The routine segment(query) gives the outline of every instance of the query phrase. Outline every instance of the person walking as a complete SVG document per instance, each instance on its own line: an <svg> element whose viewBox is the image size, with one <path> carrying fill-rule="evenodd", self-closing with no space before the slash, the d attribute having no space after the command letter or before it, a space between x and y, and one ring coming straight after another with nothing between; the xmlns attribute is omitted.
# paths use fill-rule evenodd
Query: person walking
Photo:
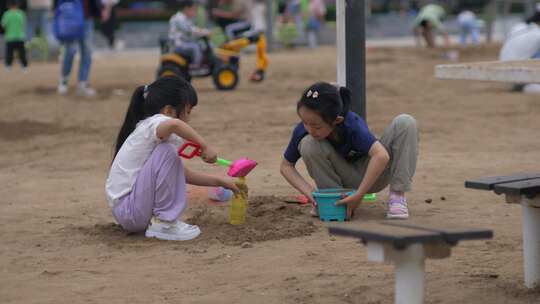
<svg viewBox="0 0 540 304"><path fill-rule="evenodd" d="M115 44L116 38L115 33L117 25L116 10L116 6L120 0L102 0L103 2L104 8L102 12L102 16L101 31L107 40L108 45L110 49L115 49Z"/></svg>
<svg viewBox="0 0 540 304"><path fill-rule="evenodd" d="M306 29L308 41L308 46L311 48L316 48L318 45L318 36L321 29L324 24L327 10L326 5L324 0L311 0L309 4L309 17Z"/></svg>
<svg viewBox="0 0 540 304"><path fill-rule="evenodd" d="M61 95L67 94L69 89L68 84L73 64L73 61L78 47L80 51L80 60L78 74L78 84L76 92L77 95L87 97L94 97L97 91L91 87L88 82L92 63L92 45L94 29L94 19L101 19L102 9L102 4L100 0L75 0L75 2L80 1L79 5L83 10L84 19L83 34L79 37L71 41L67 40L61 42L64 47L64 52L62 60L60 80L56 91ZM57 11L60 5L65 4L67 0L56 0L54 6Z"/></svg>

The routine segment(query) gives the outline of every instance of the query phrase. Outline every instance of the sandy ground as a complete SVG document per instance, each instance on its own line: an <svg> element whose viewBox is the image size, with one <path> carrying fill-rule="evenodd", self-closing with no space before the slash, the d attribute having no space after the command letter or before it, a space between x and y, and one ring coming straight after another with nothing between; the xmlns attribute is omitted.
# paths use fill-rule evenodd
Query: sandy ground
<svg viewBox="0 0 540 304"><path fill-rule="evenodd" d="M62 98L56 95L55 88L59 66L52 64L34 64L28 74L0 71L0 231L2 238L0 249L0 303L389 303L393 303L394 276L392 266L368 262L366 248L353 239L328 236L326 224L307 216L308 208L283 203L279 197L296 194L280 176L278 166L293 127L296 122L295 103L304 88L315 80L335 80L335 48L323 48L316 51L296 50L272 54L268 80L262 84L251 84L246 80L254 61L252 54L242 58L242 80L237 90L230 92L217 92L209 79L195 79L194 84L200 95L200 104L193 113L192 125L212 143L221 156L232 159L247 155L261 163L248 179L251 198L248 221L245 226L233 227L227 224L227 207L208 202L204 188L190 188L190 206L185 218L200 225L203 232L200 238L189 242L162 242L124 233L114 222L104 197L104 183L111 160L112 146L133 88L152 81L157 63L157 53L103 54L96 57L91 81L99 91L99 99L83 100L72 94ZM450 258L426 262L426 303L540 303L540 291L525 290L523 282L520 206L504 204L502 197L486 192L464 189L464 180L476 177L538 170L540 98L509 92L504 84L433 79L434 64L446 63L439 52L373 47L368 51L368 120L371 130L380 134L393 117L407 112L417 118L421 136L420 155L413 191L409 196L411 220L492 228L496 234L493 240L464 242L455 247ZM365 203L349 225L384 218L386 192L380 192L377 203ZM496 46L461 52L461 61L492 60L496 58ZM194 159L187 162L189 166L203 171L224 174L223 170Z"/></svg>

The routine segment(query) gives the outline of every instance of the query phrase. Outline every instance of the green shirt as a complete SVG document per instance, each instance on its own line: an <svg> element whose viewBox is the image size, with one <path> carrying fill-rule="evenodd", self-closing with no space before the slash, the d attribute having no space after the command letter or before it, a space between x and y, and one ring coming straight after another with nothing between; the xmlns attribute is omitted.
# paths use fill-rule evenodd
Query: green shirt
<svg viewBox="0 0 540 304"><path fill-rule="evenodd" d="M427 20L434 28L439 30L442 29L442 20L446 14L444 8L439 5L433 4L429 4L422 8L417 16L414 21L414 25L417 26L424 20Z"/></svg>
<svg viewBox="0 0 540 304"><path fill-rule="evenodd" d="M5 31L4 39L6 42L15 41L24 41L26 38L26 32L25 34L26 26L26 18L25 14L22 10L18 9L8 9L2 16L1 20L1 24Z"/></svg>

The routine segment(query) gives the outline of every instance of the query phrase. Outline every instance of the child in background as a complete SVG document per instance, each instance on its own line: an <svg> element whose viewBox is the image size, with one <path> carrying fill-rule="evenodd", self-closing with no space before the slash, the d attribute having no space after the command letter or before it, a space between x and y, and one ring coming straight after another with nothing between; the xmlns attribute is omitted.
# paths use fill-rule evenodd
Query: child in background
<svg viewBox="0 0 540 304"><path fill-rule="evenodd" d="M169 39L173 42L173 46L176 52L183 53L188 52L192 57L192 63L197 66L201 65L202 57L202 50L197 40L203 37L209 37L211 31L195 26L193 20L197 14L197 4L192 0L182 0L179 4L179 10L176 14L172 16L169 22Z"/></svg>
<svg viewBox="0 0 540 304"><path fill-rule="evenodd" d="M309 13L310 15L307 24L306 28L307 32L308 44L310 48L316 48L318 45L318 34L321 28L325 21L326 11L326 5L324 0L311 0L309 3Z"/></svg>
<svg viewBox="0 0 540 304"><path fill-rule="evenodd" d="M540 3L539 3L534 14L522 22L515 25L510 31L507 38L500 51L499 58L502 61L536 59L540 59Z"/></svg>
<svg viewBox="0 0 540 304"><path fill-rule="evenodd" d="M72 40L61 41L61 45L65 48L61 60L61 64L60 77L57 88L57 93L61 95L66 95L70 89L68 84L77 52L79 52L78 84L76 91L76 95L91 98L98 96L96 90L90 86L89 81L92 63L94 37L94 22L110 15L104 11L109 9L106 5L104 8L101 0L85 0L78 2L82 5L84 17L83 24L83 34ZM67 1L63 1L54 0L54 7L55 15ZM68 1L73 3L75 1Z"/></svg>
<svg viewBox="0 0 540 304"><path fill-rule="evenodd" d="M107 41L107 43L110 49L114 49L115 47L116 38L115 34L116 28L118 24L117 21L117 17L116 8L120 0L101 0L104 7L102 11L102 20L100 28Z"/></svg>
<svg viewBox="0 0 540 304"><path fill-rule="evenodd" d="M123 124L117 137L115 155L106 184L106 192L108 201L115 219L126 231L135 232L146 230L145 237L153 237L164 240L190 240L200 235L200 228L183 222L179 219L186 206L186 184L205 186L221 186L238 192L238 188L229 177L218 177L196 172L184 167L182 161L177 152L184 139L201 145L201 157L205 162L212 163L216 161L217 155L201 136L187 124L192 110L197 104L197 95L194 89L187 81L174 77L163 77L149 85L138 87L133 94Z"/></svg>
<svg viewBox="0 0 540 304"><path fill-rule="evenodd" d="M420 45L419 35L423 37L427 47L432 48L436 47L436 33L441 34L444 40L444 46L446 47L450 46L450 42L448 34L444 27L442 22L446 14L446 12L442 6L435 4L428 4L422 8L413 22L414 30L414 34L417 45Z"/></svg>
<svg viewBox="0 0 540 304"><path fill-rule="evenodd" d="M302 44L305 42L304 29L303 17L302 10L302 4L301 0L288 0L286 11L289 21L293 22L295 26L297 35L295 44Z"/></svg>
<svg viewBox="0 0 540 304"><path fill-rule="evenodd" d="M476 16L472 11L466 10L458 14L457 19L460 29L460 43L463 47L467 47L467 36L470 35L471 37L471 41L473 46L477 46L479 41L479 25L480 27L479 21Z"/></svg>
<svg viewBox="0 0 540 304"><path fill-rule="evenodd" d="M13 60L14 54L16 51L25 72L28 64L27 62L25 46L26 32L26 16L24 12L18 8L17 0L10 0L8 3L8 10L2 15L0 23L5 30L4 39L6 43L5 46L6 51L5 58L5 66L10 71Z"/></svg>
<svg viewBox="0 0 540 304"><path fill-rule="evenodd" d="M343 87L339 88L326 82L320 82L314 84L305 90L297 104L297 112L302 122L297 125L293 132L292 137L284 154L280 169L281 173L290 184L309 199L314 206L311 213L316 216L315 202L312 195L315 188L302 177L295 167L296 161L302 157L310 175L318 189L331 188L357 188L355 193L336 203L347 205L347 217L351 218L355 209L359 206L365 194L379 192L390 184L390 192L387 210L387 218L405 218L409 216L405 192L410 191L412 180L416 167L418 143L418 134L415 118L404 113L396 117L386 129L379 140L372 134L363 119L355 113L349 110L350 100L350 91Z"/></svg>
<svg viewBox="0 0 540 304"><path fill-rule="evenodd" d="M539 3L534 14L523 22L515 25L511 30L499 53L499 59L502 61L521 60L534 59L540 59L540 3ZM520 83L514 85L512 90L527 93L540 94L540 83Z"/></svg>
<svg viewBox="0 0 540 304"><path fill-rule="evenodd" d="M218 7L214 8L211 12L216 22L222 29L226 36L227 40L233 40L239 38L245 32L252 30L251 15L252 0L218 0Z"/></svg>

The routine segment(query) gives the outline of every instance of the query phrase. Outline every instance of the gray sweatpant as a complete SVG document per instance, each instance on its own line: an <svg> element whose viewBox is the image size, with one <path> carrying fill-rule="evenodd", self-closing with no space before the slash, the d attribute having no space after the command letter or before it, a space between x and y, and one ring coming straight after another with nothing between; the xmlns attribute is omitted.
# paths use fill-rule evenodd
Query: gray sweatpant
<svg viewBox="0 0 540 304"><path fill-rule="evenodd" d="M381 191L389 184L392 191L406 192L411 190L412 179L415 172L418 153L418 133L416 121L411 115L402 114L393 119L392 123L387 127L379 140L389 153L390 161L385 169L368 192L372 193ZM317 140L308 134L301 141L299 145L299 151L310 175L314 180L319 189L328 188L358 188L366 172L370 157L366 156L352 163L347 162L332 146L327 140Z"/></svg>

